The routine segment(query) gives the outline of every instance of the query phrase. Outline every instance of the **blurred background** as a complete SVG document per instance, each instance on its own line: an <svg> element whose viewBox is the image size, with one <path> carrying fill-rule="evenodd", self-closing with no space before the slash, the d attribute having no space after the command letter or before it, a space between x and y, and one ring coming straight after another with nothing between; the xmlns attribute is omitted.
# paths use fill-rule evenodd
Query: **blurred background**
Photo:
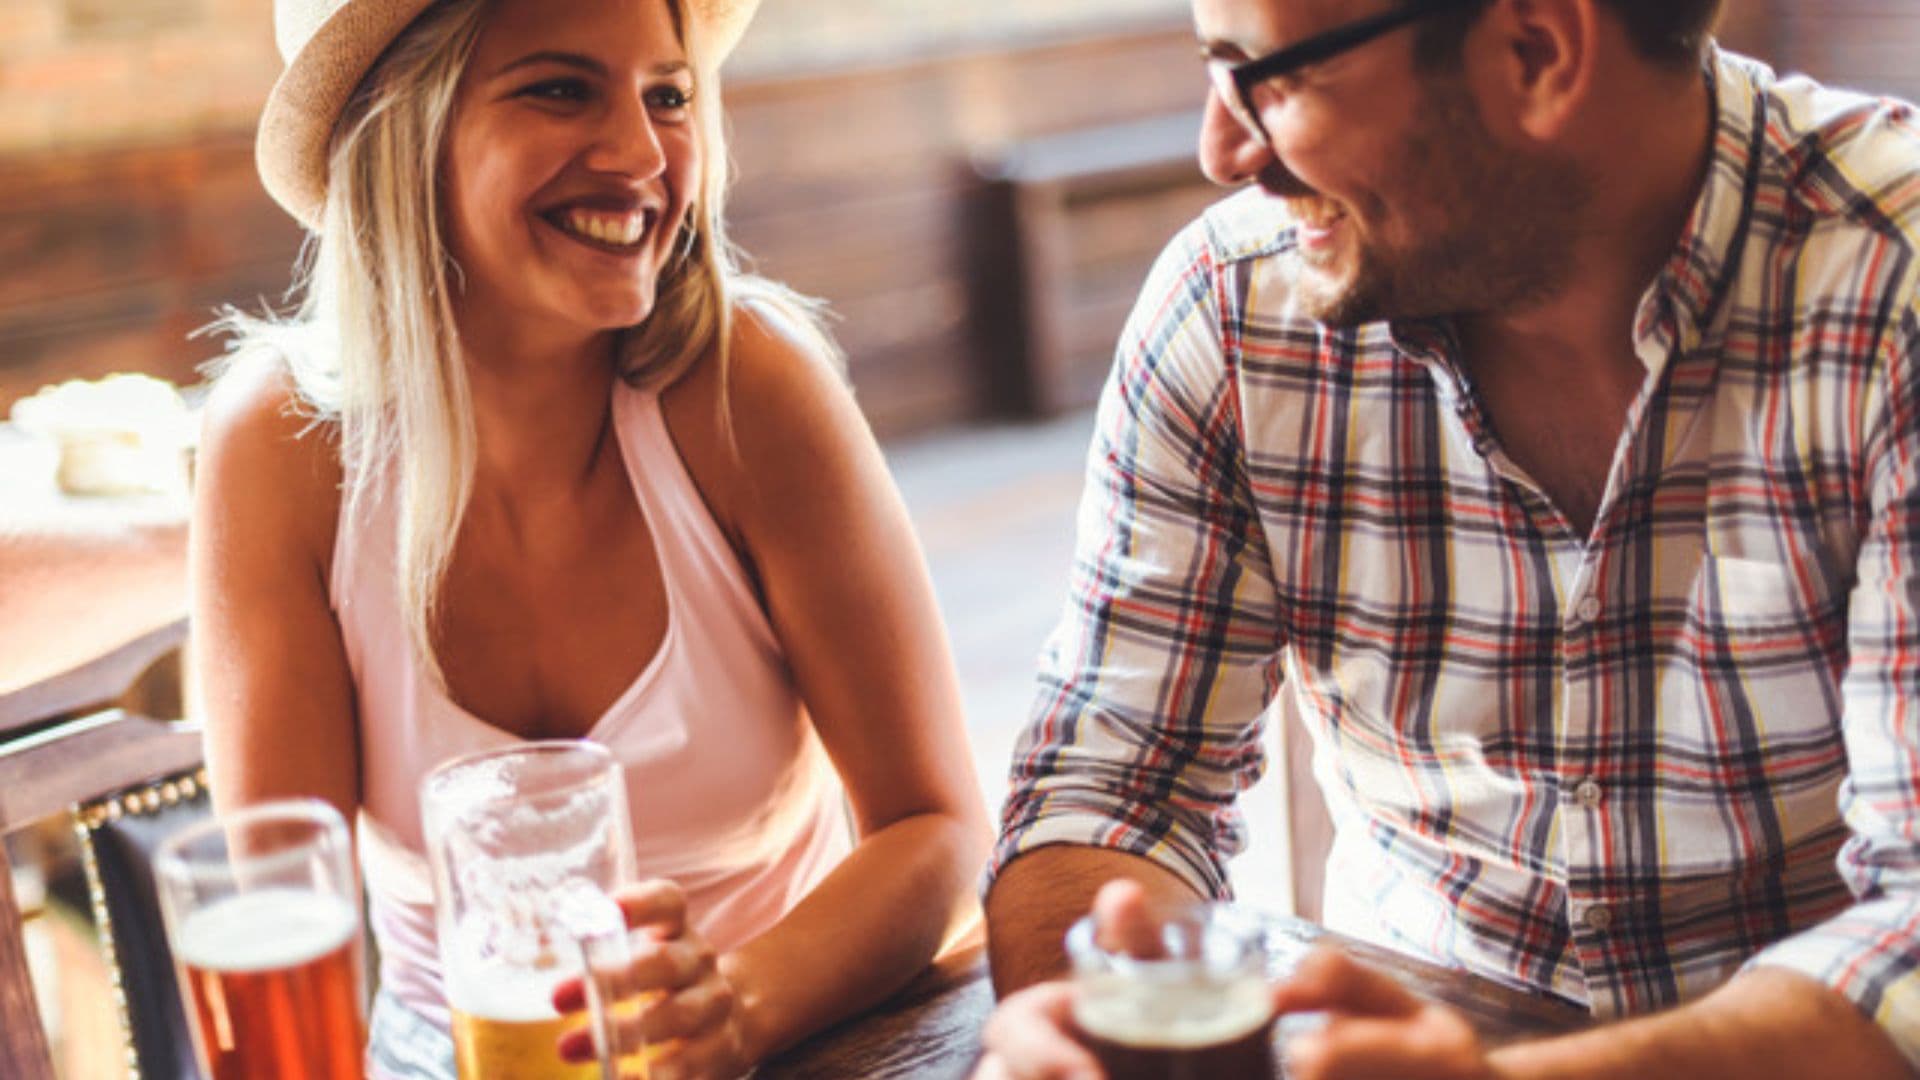
<svg viewBox="0 0 1920 1080"><path fill-rule="evenodd" d="M736 237L767 272L832 303L867 414L884 437L909 436L985 418L1053 413L1085 403L1099 384L1118 323L1146 262L1166 237L1212 196L1189 159L1202 85L1183 0L767 0L730 68L727 91L740 177L733 212ZM299 234L257 186L251 160L251 122L278 69L267 0L5 0L0 5L0 409L49 381L132 369L190 382L211 344L187 338L217 303L280 297ZM1733 46L1834 81L1920 97L1920 6L1909 0L1732 0L1724 36Z"/></svg>
<svg viewBox="0 0 1920 1080"><path fill-rule="evenodd" d="M1169 236L1216 196L1191 160L1203 87L1184 0L768 0L729 68L726 91L739 178L732 207L733 234L764 272L831 303L853 382L920 528L964 679L984 797L998 804L1008 754L1026 708L1033 657L1060 607L1089 416L1117 331L1150 260ZM216 347L191 335L221 303L256 306L281 300L301 236L257 185L250 127L278 70L267 0L0 0L0 419L18 399L61 380L143 371L187 386ZM98 992L107 978L83 931L89 915L58 826L12 835L16 893L31 917L28 945L66 1077L124 1076L116 1020ZM1834 83L1920 99L1920 4L1913 0L1729 0L1723 43ZM1287 794L1266 783L1247 799L1256 848L1235 866L1243 893L1259 903L1288 907ZM0 543L36 527L6 472L21 460L0 454ZM185 521L171 510L161 560L174 566ZM155 602L155 618L177 618L184 609L177 581ZM12 586L0 558L0 622ZM87 530L113 511L92 506ZM0 704L14 687L0 670Z"/></svg>

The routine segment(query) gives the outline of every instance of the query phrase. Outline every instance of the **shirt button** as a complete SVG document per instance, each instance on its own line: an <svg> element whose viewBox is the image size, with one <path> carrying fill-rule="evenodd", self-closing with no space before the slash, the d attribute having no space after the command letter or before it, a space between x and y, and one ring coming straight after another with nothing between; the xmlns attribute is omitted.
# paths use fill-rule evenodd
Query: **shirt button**
<svg viewBox="0 0 1920 1080"><path fill-rule="evenodd" d="M1601 610L1601 605L1596 596L1588 595L1580 600L1576 607L1575 612L1579 622L1590 622L1597 618Z"/></svg>
<svg viewBox="0 0 1920 1080"><path fill-rule="evenodd" d="M1600 904L1595 904L1586 909L1582 917L1585 924L1588 928L1596 932L1605 932L1610 928L1613 922L1613 914L1607 906Z"/></svg>
<svg viewBox="0 0 1920 1080"><path fill-rule="evenodd" d="M1597 808L1601 803L1603 796L1603 790L1597 782L1590 778L1582 781L1575 787L1574 792L1575 797L1579 804L1589 809Z"/></svg>

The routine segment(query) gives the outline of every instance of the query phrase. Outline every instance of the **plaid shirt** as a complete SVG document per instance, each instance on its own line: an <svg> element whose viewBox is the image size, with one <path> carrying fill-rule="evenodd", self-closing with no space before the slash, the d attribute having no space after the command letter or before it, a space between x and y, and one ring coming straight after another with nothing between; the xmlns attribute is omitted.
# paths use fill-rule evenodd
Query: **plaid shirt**
<svg viewBox="0 0 1920 1080"><path fill-rule="evenodd" d="M1289 313L1293 236L1278 201L1250 191L1213 207L1162 255L1123 336L1090 455L1069 606L1042 658L1040 698L1015 760L995 870L1027 850L1054 843L1106 846L1153 858L1204 893L1226 893L1225 860L1242 842L1233 800L1262 772L1262 713L1285 685L1306 718L1336 829L1327 911L1340 928L1585 1004L1601 1017L1639 1013L1701 995L1749 963L1784 965L1826 982L1878 1019L1920 1065L1920 365L1920 127L1906 105L1827 90L1718 53L1708 65L1718 119L1709 175L1671 260L1642 300L1632 339L1650 374L1629 415L1591 539L1580 537L1503 451L1439 321L1332 330Z"/></svg>

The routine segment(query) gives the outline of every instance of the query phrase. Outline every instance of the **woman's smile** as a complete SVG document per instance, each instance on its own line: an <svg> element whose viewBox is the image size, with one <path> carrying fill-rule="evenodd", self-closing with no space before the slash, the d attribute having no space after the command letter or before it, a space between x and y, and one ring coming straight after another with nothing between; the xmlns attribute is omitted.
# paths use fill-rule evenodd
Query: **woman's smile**
<svg viewBox="0 0 1920 1080"><path fill-rule="evenodd" d="M573 206L554 209L540 215L541 219L571 240L600 252L623 256L637 256L648 249L658 212L651 208L615 211Z"/></svg>

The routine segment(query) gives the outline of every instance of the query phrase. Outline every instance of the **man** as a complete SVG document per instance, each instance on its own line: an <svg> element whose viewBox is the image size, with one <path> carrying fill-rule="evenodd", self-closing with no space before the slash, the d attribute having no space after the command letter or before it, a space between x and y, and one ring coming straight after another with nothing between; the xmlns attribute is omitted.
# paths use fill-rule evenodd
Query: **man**
<svg viewBox="0 0 1920 1080"><path fill-rule="evenodd" d="M1333 927L1572 1001L1610 1022L1584 1034L1487 1051L1462 1019L1335 955L1319 955L1275 993L1280 1010L1329 1010L1332 1023L1289 1048L1293 1077L1897 1076L1920 1064L1920 306L1920 128L1907 107L1784 80L1708 44L1717 0L1193 0L1213 77L1199 153L1210 178L1255 188L1213 208L1162 256L1125 333L1097 423L1069 613L1042 661L1042 697L1018 756L987 904L995 979L1003 993L1059 974L1061 932L1100 897L1109 924L1139 919L1141 910L1226 893L1225 860L1240 844L1232 798L1260 772L1260 715L1283 692L1306 718L1336 829L1325 909ZM1098 1075L1071 1038L1067 990L1045 982L1009 997L988 1028L986 1076Z"/></svg>

